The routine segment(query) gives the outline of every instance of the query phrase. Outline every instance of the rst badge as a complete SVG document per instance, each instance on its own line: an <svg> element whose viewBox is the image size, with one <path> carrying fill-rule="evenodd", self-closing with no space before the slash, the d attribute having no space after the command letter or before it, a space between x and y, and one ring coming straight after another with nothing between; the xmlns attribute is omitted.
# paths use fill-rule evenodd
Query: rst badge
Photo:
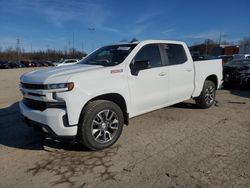
<svg viewBox="0 0 250 188"><path fill-rule="evenodd" d="M113 69L115 70L111 70L111 74L120 73L124 72L123 71L123 69Z"/></svg>

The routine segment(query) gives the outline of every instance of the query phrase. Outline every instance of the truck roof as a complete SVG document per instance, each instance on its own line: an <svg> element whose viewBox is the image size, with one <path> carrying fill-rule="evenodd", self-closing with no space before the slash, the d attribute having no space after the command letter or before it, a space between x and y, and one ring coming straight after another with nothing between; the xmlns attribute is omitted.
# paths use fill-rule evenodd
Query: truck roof
<svg viewBox="0 0 250 188"><path fill-rule="evenodd" d="M112 44L115 45L124 44L124 45L128 44L126 45L133 44L137 44L142 43L146 44L155 43L172 43L181 44L185 44L185 43L181 41L169 40L140 40L142 41L123 42Z"/></svg>

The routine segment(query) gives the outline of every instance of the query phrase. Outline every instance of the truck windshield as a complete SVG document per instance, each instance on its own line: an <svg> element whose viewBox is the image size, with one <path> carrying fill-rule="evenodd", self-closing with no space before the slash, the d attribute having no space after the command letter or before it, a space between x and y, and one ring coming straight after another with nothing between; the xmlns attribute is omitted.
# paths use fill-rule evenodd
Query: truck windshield
<svg viewBox="0 0 250 188"><path fill-rule="evenodd" d="M120 44L122 45L118 45L106 46L101 48L91 54L81 61L80 64L96 65L109 66L114 66L119 64L123 62L125 59L135 47L138 44Z"/></svg>

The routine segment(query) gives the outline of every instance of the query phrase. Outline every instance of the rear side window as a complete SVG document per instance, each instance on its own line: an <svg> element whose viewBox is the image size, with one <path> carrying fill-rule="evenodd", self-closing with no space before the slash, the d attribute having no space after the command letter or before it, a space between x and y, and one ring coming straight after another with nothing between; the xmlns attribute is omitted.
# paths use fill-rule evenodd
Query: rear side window
<svg viewBox="0 0 250 188"><path fill-rule="evenodd" d="M151 68L157 67L161 66L161 58L158 45L156 44L150 44L145 46L137 53L137 54L134 59L136 61L144 61L148 60L149 62L150 69Z"/></svg>
<svg viewBox="0 0 250 188"><path fill-rule="evenodd" d="M164 49L168 58L168 61L169 65L176 65L185 63L187 61L187 57L184 49L182 45L178 44L165 44L164 47Z"/></svg>

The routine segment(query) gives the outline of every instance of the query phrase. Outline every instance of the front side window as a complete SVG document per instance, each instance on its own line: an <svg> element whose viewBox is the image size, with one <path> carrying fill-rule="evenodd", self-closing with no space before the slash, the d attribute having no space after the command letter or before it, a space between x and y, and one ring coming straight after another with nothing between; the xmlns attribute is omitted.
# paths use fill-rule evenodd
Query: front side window
<svg viewBox="0 0 250 188"><path fill-rule="evenodd" d="M187 60L186 52L185 51L182 45L178 44L165 44L164 46L164 50L168 58L168 61L169 65L176 65L185 63Z"/></svg>
<svg viewBox="0 0 250 188"><path fill-rule="evenodd" d="M135 47L138 44L120 44L122 45L118 45L106 46L101 48L91 54L81 61L80 64L96 65L109 66L114 66L119 64L123 62L125 59Z"/></svg>
<svg viewBox="0 0 250 188"><path fill-rule="evenodd" d="M161 66L161 58L158 45L156 44L149 44L142 48L137 54L134 59L134 61L148 61L149 63L149 68L152 68Z"/></svg>

